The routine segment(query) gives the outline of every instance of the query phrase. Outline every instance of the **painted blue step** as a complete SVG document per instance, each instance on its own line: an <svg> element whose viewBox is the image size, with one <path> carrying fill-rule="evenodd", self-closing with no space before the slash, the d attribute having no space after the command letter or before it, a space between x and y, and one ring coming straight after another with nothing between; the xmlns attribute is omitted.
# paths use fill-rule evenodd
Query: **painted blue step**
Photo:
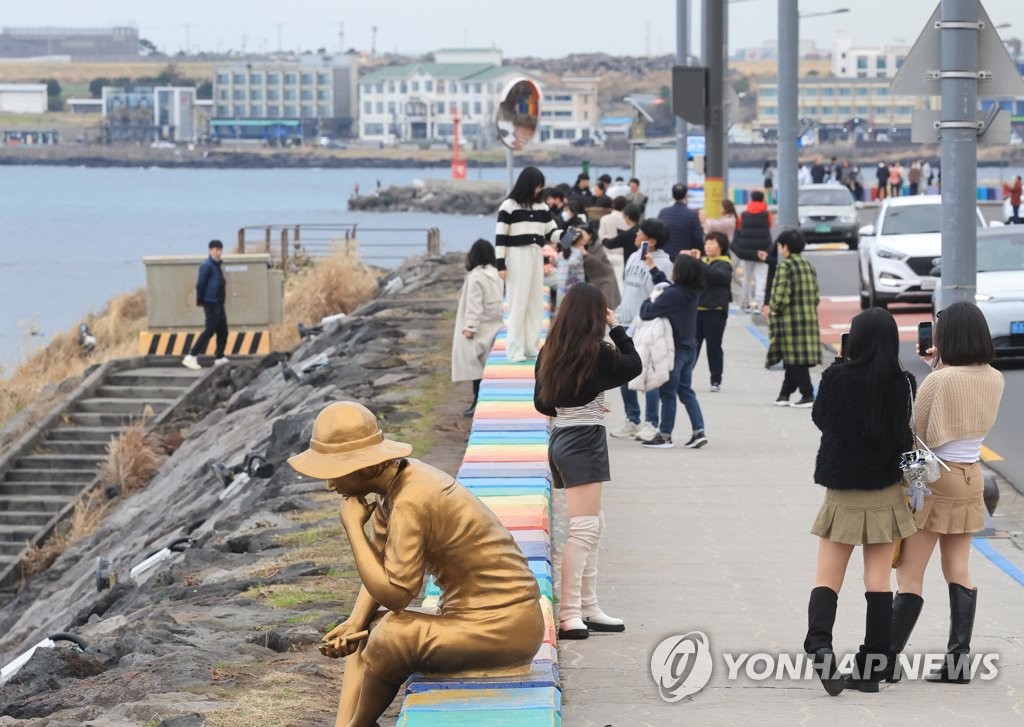
<svg viewBox="0 0 1024 727"><path fill-rule="evenodd" d="M462 680L455 678L447 678L429 677L421 674L413 675L406 686L406 693L416 693L434 690L459 689L511 689L516 688L559 687L558 664L548 661L535 661L531 666L529 674L524 676L480 678L469 680Z"/></svg>

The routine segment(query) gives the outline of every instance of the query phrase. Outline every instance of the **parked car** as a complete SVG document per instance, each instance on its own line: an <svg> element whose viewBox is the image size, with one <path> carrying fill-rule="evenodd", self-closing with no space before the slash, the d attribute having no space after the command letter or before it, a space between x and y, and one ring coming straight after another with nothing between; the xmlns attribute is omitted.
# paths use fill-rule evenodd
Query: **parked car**
<svg viewBox="0 0 1024 727"><path fill-rule="evenodd" d="M851 251L859 247L859 217L852 195L846 187L838 184L801 185L798 200L799 230L808 243L841 241L846 243Z"/></svg>
<svg viewBox="0 0 1024 727"><path fill-rule="evenodd" d="M879 207L875 224L860 228L859 264L860 296L861 308L885 307L894 302L904 302L930 304L939 279L931 274L941 255L941 224L942 214L941 197L936 195L886 198ZM980 210L975 207L977 228L985 228L985 222Z"/></svg>
<svg viewBox="0 0 1024 727"><path fill-rule="evenodd" d="M1015 225L979 230L977 242L977 270L975 302L985 316L998 357L1024 356L1024 226ZM944 308L941 286L936 289L934 303L936 315Z"/></svg>

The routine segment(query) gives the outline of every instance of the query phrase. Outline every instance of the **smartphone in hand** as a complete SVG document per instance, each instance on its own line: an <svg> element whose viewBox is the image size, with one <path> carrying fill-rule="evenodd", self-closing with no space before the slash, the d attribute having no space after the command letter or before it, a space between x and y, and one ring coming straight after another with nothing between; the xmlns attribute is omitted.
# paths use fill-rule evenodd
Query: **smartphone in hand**
<svg viewBox="0 0 1024 727"><path fill-rule="evenodd" d="M648 253L649 245L647 241L642 241L640 249L640 260L646 260Z"/></svg>
<svg viewBox="0 0 1024 727"><path fill-rule="evenodd" d="M932 334L932 321L925 321L918 324L918 353L922 356L926 355L928 350L933 347Z"/></svg>
<svg viewBox="0 0 1024 727"><path fill-rule="evenodd" d="M849 334L848 332L841 335L840 346L838 358L841 361L845 361L847 358L847 343Z"/></svg>

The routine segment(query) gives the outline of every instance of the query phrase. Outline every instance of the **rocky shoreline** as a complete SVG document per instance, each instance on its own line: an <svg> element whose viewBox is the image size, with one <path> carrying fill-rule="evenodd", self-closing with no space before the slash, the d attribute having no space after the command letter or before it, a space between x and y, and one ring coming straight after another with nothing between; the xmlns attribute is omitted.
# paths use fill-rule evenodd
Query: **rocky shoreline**
<svg viewBox="0 0 1024 727"><path fill-rule="evenodd" d="M75 544L45 572L29 580L0 613L0 666L54 632L70 632L88 644L84 652L64 644L39 650L12 680L0 687L0 726L41 727L137 725L229 727L246 724L333 725L342 663L321 657L314 647L320 636L346 616L359 585L346 539L337 520L338 498L290 469L285 458L305 447L315 415L324 404L341 399L359 400L378 413L391 435L413 443L417 455L454 472L464 449L469 424L459 414L468 399L450 383L448 362L457 293L464 271L461 254L443 258L413 258L383 281L378 297L297 348L290 357L278 355L226 368L224 375L240 385L226 402L216 404L188 430L184 441L144 491L116 505L95 534ZM253 478L237 495L220 500L226 491L211 470L210 463L239 464L250 452L263 456L276 469L268 479ZM133 581L127 571L152 553L175 541L188 545ZM121 582L108 589L97 590L97 561L108 557ZM283 360L300 378L284 377Z"/></svg>
<svg viewBox="0 0 1024 727"><path fill-rule="evenodd" d="M348 200L348 209L352 211L395 212L421 212L472 215L492 215L507 195L506 186L503 182L427 180L413 185L392 186L378 190L373 194L353 197Z"/></svg>

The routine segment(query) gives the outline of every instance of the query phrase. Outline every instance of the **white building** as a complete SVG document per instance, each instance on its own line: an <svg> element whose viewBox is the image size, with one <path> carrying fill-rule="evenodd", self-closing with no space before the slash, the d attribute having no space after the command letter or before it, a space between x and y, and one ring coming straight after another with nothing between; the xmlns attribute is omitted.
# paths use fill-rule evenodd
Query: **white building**
<svg viewBox="0 0 1024 727"><path fill-rule="evenodd" d="M0 83L0 113L21 113L38 114L45 113L48 108L47 84L7 83Z"/></svg>
<svg viewBox="0 0 1024 727"><path fill-rule="evenodd" d="M460 123L460 139L481 146L491 145L496 139L495 114L506 86L513 78L526 77L540 85L539 80L515 66L503 66L501 52L495 49L447 49L434 52L434 61L381 68L366 75L359 82L359 137L365 140L392 143L396 141L451 141L454 135L453 120L457 112ZM545 107L542 100L542 116Z"/></svg>
<svg viewBox="0 0 1024 727"><path fill-rule="evenodd" d="M894 77L910 51L910 47L906 45L890 45L871 47L855 47L850 37L843 32L835 35L832 53L832 75L838 78L879 78L890 79Z"/></svg>
<svg viewBox="0 0 1024 727"><path fill-rule="evenodd" d="M544 90L541 104L540 135L539 140L544 143L557 144L570 144L575 141L593 137L600 124L600 114L598 104L598 78L573 78L567 77L562 79L561 86Z"/></svg>

